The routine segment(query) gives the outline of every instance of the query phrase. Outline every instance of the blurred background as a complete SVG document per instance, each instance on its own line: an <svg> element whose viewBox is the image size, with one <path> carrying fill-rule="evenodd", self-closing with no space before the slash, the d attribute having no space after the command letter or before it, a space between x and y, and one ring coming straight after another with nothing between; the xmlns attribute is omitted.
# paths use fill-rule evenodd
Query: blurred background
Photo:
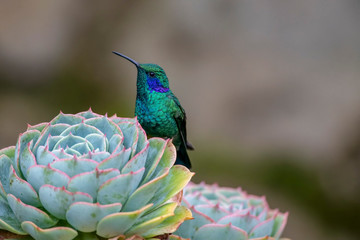
<svg viewBox="0 0 360 240"><path fill-rule="evenodd" d="M266 196L271 207L290 212L284 236L294 239L356 240L360 233L360 80L360 2L355 0L252 1L206 0L109 1L105 3L84 1L1 1L0 12L0 148L15 144L18 134L24 131L28 125L52 120L61 110L66 113L74 113L92 108L97 113L106 113L127 117L133 116L136 90L136 68L129 62L111 53L114 49L142 63L157 63L165 69L170 80L170 86L180 100L188 115L188 137L197 150L190 153L196 175L194 181L216 182L223 186L241 187L249 193Z"/></svg>

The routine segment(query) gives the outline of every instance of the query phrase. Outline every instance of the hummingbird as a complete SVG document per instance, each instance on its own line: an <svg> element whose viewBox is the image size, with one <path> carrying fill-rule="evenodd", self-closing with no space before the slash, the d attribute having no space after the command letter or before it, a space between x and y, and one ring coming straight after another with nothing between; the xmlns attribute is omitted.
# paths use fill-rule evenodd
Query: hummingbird
<svg viewBox="0 0 360 240"><path fill-rule="evenodd" d="M164 70L157 64L142 64L120 53L113 51L113 53L129 61L135 65L137 69L137 90L135 112L139 122L147 134L154 137L170 138L172 139L177 151L177 156L175 164L183 165L190 169L191 165L187 150L192 150L195 148L187 141L186 120L186 114L178 99L170 89L167 76Z"/></svg>

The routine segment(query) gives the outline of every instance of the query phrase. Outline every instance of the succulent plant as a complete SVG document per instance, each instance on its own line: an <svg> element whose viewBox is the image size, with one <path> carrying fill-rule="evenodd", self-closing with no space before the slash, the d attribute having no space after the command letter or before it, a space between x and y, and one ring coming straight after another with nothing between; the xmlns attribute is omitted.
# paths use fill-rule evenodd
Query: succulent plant
<svg viewBox="0 0 360 240"><path fill-rule="evenodd" d="M30 234L34 239L45 240L57 239L68 240L82 234L88 239L107 238L124 239L130 237L134 239L147 239L155 236L174 232L183 221L191 218L190 210L170 199L183 189L193 175L186 167L174 165L176 157L176 150L171 141L158 138L148 138L136 118L107 117L94 113L90 110L73 115L61 113L48 123L43 123L33 126L29 125L26 131L20 135L16 145L0 150L0 229L21 235Z"/></svg>
<svg viewBox="0 0 360 240"><path fill-rule="evenodd" d="M288 213L281 213L277 210L273 210L269 209L265 197L259 197L247 194L239 189L220 187L216 185L207 185L204 183L198 184L190 183L184 188L183 204L191 209L194 219L183 223L175 233L178 234L171 239L184 239L201 240L205 239L209 240L228 239L241 240L252 239L260 240L271 239L278 240L287 222Z"/></svg>

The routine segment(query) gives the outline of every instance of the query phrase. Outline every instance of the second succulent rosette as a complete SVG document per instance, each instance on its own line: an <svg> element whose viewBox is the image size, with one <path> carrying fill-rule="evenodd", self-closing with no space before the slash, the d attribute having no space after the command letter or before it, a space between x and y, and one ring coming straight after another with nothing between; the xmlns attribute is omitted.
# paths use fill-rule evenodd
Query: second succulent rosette
<svg viewBox="0 0 360 240"><path fill-rule="evenodd" d="M175 233L179 236L175 236L171 239L182 239L201 240L205 239L209 240L228 239L246 240L250 239L257 240L278 240L282 233L286 224L288 213L280 213L277 209L273 210L269 208L265 197L261 197L250 195L238 188L220 187L216 184L212 185L208 185L204 183L197 184L189 183L184 190L183 205L191 209L194 220L184 222Z"/></svg>

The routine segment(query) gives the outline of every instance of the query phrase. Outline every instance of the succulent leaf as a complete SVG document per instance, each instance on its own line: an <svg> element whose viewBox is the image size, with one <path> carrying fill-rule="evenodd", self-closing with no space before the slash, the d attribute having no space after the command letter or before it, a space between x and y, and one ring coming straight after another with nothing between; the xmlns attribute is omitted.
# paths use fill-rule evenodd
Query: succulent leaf
<svg viewBox="0 0 360 240"><path fill-rule="evenodd" d="M175 203L170 203L165 205L164 205L152 212L147 216L145 215L143 219L142 218L143 222L135 224L133 228L125 233L127 234L125 235L133 235L137 233L143 235L148 231L154 228L168 218L174 215L174 212L177 204ZM158 234L156 234L149 236L151 237L156 235Z"/></svg>
<svg viewBox="0 0 360 240"><path fill-rule="evenodd" d="M145 167L145 163L146 163L149 145L149 143L147 143L146 146L129 161L128 161L122 169L121 171L123 175L124 174L134 171L136 171L136 169L140 169Z"/></svg>
<svg viewBox="0 0 360 240"><path fill-rule="evenodd" d="M75 238L78 234L74 229L67 227L56 227L48 229L43 229L39 227L34 223L30 221L24 221L21 225L24 230L28 233L34 238L38 240L60 240L58 239L65 240L71 240Z"/></svg>
<svg viewBox="0 0 360 240"><path fill-rule="evenodd" d="M154 204L149 204L140 209L133 211L121 212L112 214L105 217L100 221L97 227L97 234L100 236L109 238L110 237L114 237L118 235L125 234L145 212L150 209L153 205Z"/></svg>
<svg viewBox="0 0 360 240"><path fill-rule="evenodd" d="M29 130L38 130L40 132L46 127L48 123L44 122L45 123L41 123L34 125L32 125L28 124L27 132Z"/></svg>
<svg viewBox="0 0 360 240"><path fill-rule="evenodd" d="M151 212L146 214L142 217L140 222L135 223L134 228L132 228L128 234L132 235L131 231L135 231L135 232L144 234L148 230L153 228L154 223L157 224L157 228L159 226L158 223L160 217L168 218L173 215L175 210L177 206L177 203L173 202L163 205ZM155 235L151 235L153 236L157 235L156 233Z"/></svg>
<svg viewBox="0 0 360 240"><path fill-rule="evenodd" d="M148 182L137 189L135 191L129 198L128 200L123 207L124 212L125 211L133 211L147 205L149 203L150 199L152 199L155 194L155 193L162 185L162 179L166 178L169 172L168 168L166 172L161 176Z"/></svg>
<svg viewBox="0 0 360 240"><path fill-rule="evenodd" d="M120 203L115 203L106 205L102 205L98 203L77 202L76 202L71 205L66 213L66 218L70 224L80 231L85 232L92 232L96 230L97 225L100 220L109 215L120 211L122 206Z"/></svg>
<svg viewBox="0 0 360 240"><path fill-rule="evenodd" d="M171 169L167 169L165 173L159 177L156 178L138 188L129 198L129 201L124 205L124 209L131 210L138 208L147 204L151 202L156 207L161 204L168 200L182 190L183 188L193 175L186 167L179 165L174 165ZM176 185L166 184L170 182L176 182Z"/></svg>
<svg viewBox="0 0 360 240"><path fill-rule="evenodd" d="M27 146L23 151L20 157L21 161L20 162L20 169L25 179L27 178L27 170L32 166L37 164L36 159L30 148L32 143L33 142L29 142Z"/></svg>
<svg viewBox="0 0 360 240"><path fill-rule="evenodd" d="M168 142L163 139L159 138L152 138L150 139L149 140L149 149L147 157L151 161L147 161L145 166L146 168L146 172L145 170L143 182L146 182L150 180L165 150Z"/></svg>
<svg viewBox="0 0 360 240"><path fill-rule="evenodd" d="M13 165L15 170L19 176L20 175L21 175L19 167L20 163L20 156L24 149L25 148L26 148L29 142L36 142L40 135L40 132L37 130L30 130L22 134L20 134L16 147Z"/></svg>
<svg viewBox="0 0 360 240"><path fill-rule="evenodd" d="M70 179L70 177L61 171L53 168L50 167L52 166L35 165L31 167L30 167L28 171L28 179L27 177L28 182L32 185L37 192L39 191L40 187L46 184L48 184L52 185L56 187L62 187L67 186L68 183Z"/></svg>
<svg viewBox="0 0 360 240"><path fill-rule="evenodd" d="M28 205L22 202L22 201L11 194L7 194L7 198L9 205L17 219L21 222L27 221L31 221L38 225L40 227L46 228L54 226L58 221L57 219L49 215L45 212L37 208L30 205Z"/></svg>
<svg viewBox="0 0 360 240"><path fill-rule="evenodd" d="M80 174L79 174L71 178L67 185L67 190L71 191L72 192L81 192L89 194L95 201L97 197L98 183L98 179L99 175L98 175L96 170L93 171Z"/></svg>
<svg viewBox="0 0 360 240"><path fill-rule="evenodd" d="M21 228L21 224L17 219L15 215L8 204L3 201L0 201L0 229L3 229L20 235L24 235L27 233Z"/></svg>
<svg viewBox="0 0 360 240"><path fill-rule="evenodd" d="M121 169L124 167L128 160L130 156L130 149L127 149L123 148L120 152L113 154L109 156L102 161L98 164L98 169L105 169L110 168Z"/></svg>
<svg viewBox="0 0 360 240"><path fill-rule="evenodd" d="M71 178L72 177L84 172L89 172L93 170L97 167L98 163L96 161L89 159L78 159L75 155L73 158L67 159L63 159L54 161L48 165L53 169L56 169L61 171Z"/></svg>
<svg viewBox="0 0 360 240"><path fill-rule="evenodd" d="M274 218L270 218L260 223L254 227L251 231L249 235L252 238L257 238L265 236L271 236L271 234L273 230L274 222Z"/></svg>
<svg viewBox="0 0 360 240"><path fill-rule="evenodd" d="M193 219L189 221L185 221L179 228L177 231L178 232L182 234L180 235L184 238L186 238L193 239L195 232L201 227L208 224L215 223L211 218L204 214L198 211L193 207L189 208L191 209Z"/></svg>
<svg viewBox="0 0 360 240"><path fill-rule="evenodd" d="M13 194L15 197L19 198L23 202L30 205L37 207L41 206L40 200L37 193L34 189L29 183L17 176L17 175L13 167L11 166L10 170L9 179L10 184L9 189L9 193Z"/></svg>
<svg viewBox="0 0 360 240"><path fill-rule="evenodd" d="M194 173L190 172L187 168L181 165L176 165L171 168L170 167L169 173L166 177L165 179L162 179L163 183L162 182L162 187L157 190L155 195L151 201L155 206L161 204L174 196L182 190L190 180L194 174ZM175 182L179 184L174 185L168 184L167 183ZM186 179L186 181L181 181L182 179Z"/></svg>
<svg viewBox="0 0 360 240"><path fill-rule="evenodd" d="M287 221L288 213L278 213L274 220L274 225L273 230L271 234L275 239L278 239L283 231L285 227Z"/></svg>
<svg viewBox="0 0 360 240"><path fill-rule="evenodd" d="M6 193L8 193L10 190L10 173L12 165L11 159L7 156L4 154L2 155L0 155L0 179L1 185L0 192L2 197L6 199L7 198Z"/></svg>
<svg viewBox="0 0 360 240"><path fill-rule="evenodd" d="M219 219L218 223L221 224L227 224L231 223L235 226L244 230L247 232L250 232L256 225L260 223L260 220L256 217L248 213L246 214L232 214Z"/></svg>
<svg viewBox="0 0 360 240"><path fill-rule="evenodd" d="M166 144L166 148L165 148L163 153L155 169L153 175L152 173L152 178L154 178L163 174L166 168L169 168L175 163L176 159L176 149L174 145L172 144L171 140L167 140Z"/></svg>
<svg viewBox="0 0 360 240"><path fill-rule="evenodd" d="M90 195L82 192L71 192L66 190L65 187L59 188L60 187L55 187L51 185L45 184L40 188L39 193L40 199L43 207L50 213L57 218L65 220L66 213L69 207L72 203L79 202L85 202L92 203L93 199Z"/></svg>
<svg viewBox="0 0 360 240"><path fill-rule="evenodd" d="M184 221L192 219L192 215L191 211L187 208L183 206L177 206L175 210L174 211L174 215L171 216L165 219L164 221L153 227L144 233L143 234L144 237L151 237L155 236L160 235L165 232L167 233L176 231L178 228Z"/></svg>
<svg viewBox="0 0 360 240"><path fill-rule="evenodd" d="M98 197L97 199L99 203L106 204L117 202L123 204L125 203L129 196L138 186L142 177L144 172L144 168L142 168L137 171L119 175L106 181L106 182L99 187L98 193Z"/></svg>
<svg viewBox="0 0 360 240"><path fill-rule="evenodd" d="M2 155L6 155L8 158L13 159L15 158L15 146L11 146L4 148L0 150L0 156Z"/></svg>
<svg viewBox="0 0 360 240"><path fill-rule="evenodd" d="M230 213L220 206L220 204L215 204L217 205L201 205L195 206L196 210L197 210L203 213L208 216L212 216L210 217L216 222L220 221L218 220L220 219L230 214Z"/></svg>
<svg viewBox="0 0 360 240"><path fill-rule="evenodd" d="M235 239L240 240L247 240L248 238L247 233L243 230L234 226L230 224L225 225L217 224L209 224L201 227L195 234L193 240L214 239L218 239L231 240Z"/></svg>

